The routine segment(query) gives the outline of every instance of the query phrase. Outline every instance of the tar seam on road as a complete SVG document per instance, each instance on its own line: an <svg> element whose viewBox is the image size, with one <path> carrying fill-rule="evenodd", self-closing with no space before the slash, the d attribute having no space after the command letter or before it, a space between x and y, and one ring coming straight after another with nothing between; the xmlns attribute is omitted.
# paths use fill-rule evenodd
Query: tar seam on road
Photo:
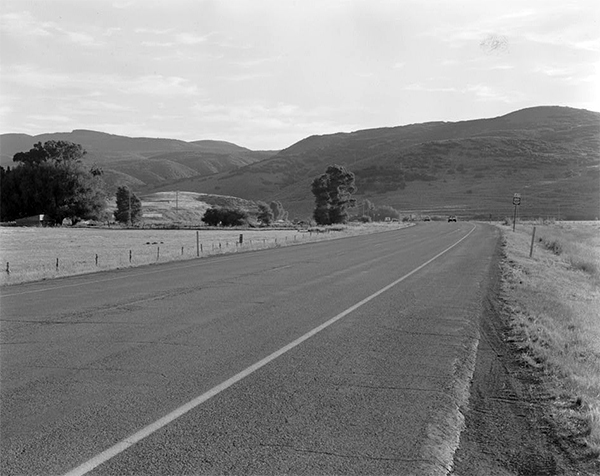
<svg viewBox="0 0 600 476"><path fill-rule="evenodd" d="M476 229L474 225L471 230L459 240L410 272L350 307L302 336L257 362L201 395L195 398L156 421L150 424L65 474L64 476L83 476L94 469L175 420L253 373L289 351L380 295L419 271L466 239Z"/></svg>

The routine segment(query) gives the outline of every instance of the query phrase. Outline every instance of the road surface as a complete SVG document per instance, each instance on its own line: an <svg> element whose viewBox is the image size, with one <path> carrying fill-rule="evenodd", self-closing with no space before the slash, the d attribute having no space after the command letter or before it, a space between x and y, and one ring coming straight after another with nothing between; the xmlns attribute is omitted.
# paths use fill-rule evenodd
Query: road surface
<svg viewBox="0 0 600 476"><path fill-rule="evenodd" d="M317 243L6 287L1 290L1 395L0 474L325 474L447 474L463 423L460 407L466 404L479 336L479 325L497 233L491 226L467 223L431 223L394 231Z"/></svg>

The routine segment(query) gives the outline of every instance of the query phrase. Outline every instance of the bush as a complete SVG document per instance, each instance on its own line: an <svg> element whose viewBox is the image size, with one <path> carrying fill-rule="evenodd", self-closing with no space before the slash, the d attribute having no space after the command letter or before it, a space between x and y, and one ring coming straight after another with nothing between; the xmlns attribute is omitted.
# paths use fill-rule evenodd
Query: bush
<svg viewBox="0 0 600 476"><path fill-rule="evenodd" d="M202 219L203 222L210 226L241 226L248 223L248 213L245 211L240 209L222 208L218 208L212 207L206 211Z"/></svg>
<svg viewBox="0 0 600 476"><path fill-rule="evenodd" d="M555 238L540 238L539 241L542 242L543 246L547 249L551 251L555 254L558 255L562 254L563 250L563 245L559 239Z"/></svg>

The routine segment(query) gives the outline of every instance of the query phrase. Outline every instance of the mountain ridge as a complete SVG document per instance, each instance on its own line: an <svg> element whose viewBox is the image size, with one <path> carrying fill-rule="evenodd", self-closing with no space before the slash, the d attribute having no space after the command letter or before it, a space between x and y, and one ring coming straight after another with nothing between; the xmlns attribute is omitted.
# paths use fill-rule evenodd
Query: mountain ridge
<svg viewBox="0 0 600 476"><path fill-rule="evenodd" d="M561 106L537 106L514 111L502 116L453 122L438 121L309 136L280 151L254 151L226 141L202 140L187 142L175 139L131 138L82 129L64 133L29 136L25 134L4 134L0 136L0 153L6 166L11 144L32 143L27 147L12 151L28 150L34 142L60 138L82 144L88 151L87 161L101 165L110 184L129 184L143 194L174 190L235 196L249 200L282 201L286 209L299 218L309 217L314 206L309 184L331 164L344 165L356 174L358 202L368 199L378 205L389 205L401 210L419 213L455 214L464 217L496 217L512 215L512 193L522 193L523 203L519 210L529 216L594 219L600 215L600 113Z"/></svg>
<svg viewBox="0 0 600 476"><path fill-rule="evenodd" d="M600 193L600 112L557 106L536 106L493 118L453 122L431 122L306 137L265 160L231 171L191 180L184 179L159 186L157 190L175 189L234 195L249 199L280 200L291 212L306 216L313 209L310 182L330 164L344 165L356 174L358 201L366 199L400 209L443 214L450 213L467 217L512 215L511 194L521 192L526 197L520 210L531 216L556 216L593 219L600 215L599 197Z"/></svg>
<svg viewBox="0 0 600 476"><path fill-rule="evenodd" d="M158 184L164 181L212 174L232 170L256 162L272 155L274 151L254 151L226 141L203 140L188 142L176 139L140 137L130 137L85 129L75 129L70 132L45 133L33 136L28 134L12 133L0 135L0 166L12 166L12 158L17 152L28 151L36 143L51 140L65 140L82 145L87 152L85 162L94 163L103 169L109 188L114 189L120 185L128 185L135 189Z"/></svg>

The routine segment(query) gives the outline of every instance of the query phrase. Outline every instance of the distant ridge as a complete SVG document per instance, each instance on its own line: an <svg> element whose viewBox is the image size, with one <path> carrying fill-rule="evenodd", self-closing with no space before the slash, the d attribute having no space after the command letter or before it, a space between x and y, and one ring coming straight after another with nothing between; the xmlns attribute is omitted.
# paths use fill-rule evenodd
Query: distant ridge
<svg viewBox="0 0 600 476"><path fill-rule="evenodd" d="M497 218L513 214L511 196L518 191L524 197L519 211L523 216L586 219L600 218L600 113L586 110L559 106L539 106L519 110L499 117L455 122L429 122L307 137L281 151L253 151L226 141L210 140L186 141L155 138L134 138L86 130L30 136L23 134L4 134L0 136L1 166L11 165L14 153L32 148L34 142L63 139L82 144L88 152L87 162L102 166L109 186L127 184L144 193L178 191L234 196L249 200L281 201L286 209L299 218L309 218L314 206L309 184L331 164L344 165L356 174L357 198L391 206L410 214L453 214L462 217Z"/></svg>
<svg viewBox="0 0 600 476"><path fill-rule="evenodd" d="M309 216L314 205L309 186L312 179L323 172L330 163L344 165L356 174L359 200L366 199L413 213L454 214L465 217L496 218L512 214L511 198L514 192L522 193L523 201L520 212L528 216L592 219L600 216L600 112L557 106L540 106L520 110L499 117L455 122L431 122L323 135L310 136L266 159L239 169L210 176L179 180L159 186L156 190L174 189L233 195L249 199L280 200L288 210L303 217Z"/></svg>
<svg viewBox="0 0 600 476"><path fill-rule="evenodd" d="M254 151L228 142L207 140L188 142L180 140L164 138L130 137L83 129L77 129L70 132L49 133L32 136L25 134L0 134L0 166L11 166L13 154L31 149L36 142L45 142L49 140L65 140L81 144L88 153L85 162L94 163L103 168L106 180L112 189L123 183L137 189L146 186L156 185L169 180L194 177L229 171L251 164L271 156L274 152Z"/></svg>

